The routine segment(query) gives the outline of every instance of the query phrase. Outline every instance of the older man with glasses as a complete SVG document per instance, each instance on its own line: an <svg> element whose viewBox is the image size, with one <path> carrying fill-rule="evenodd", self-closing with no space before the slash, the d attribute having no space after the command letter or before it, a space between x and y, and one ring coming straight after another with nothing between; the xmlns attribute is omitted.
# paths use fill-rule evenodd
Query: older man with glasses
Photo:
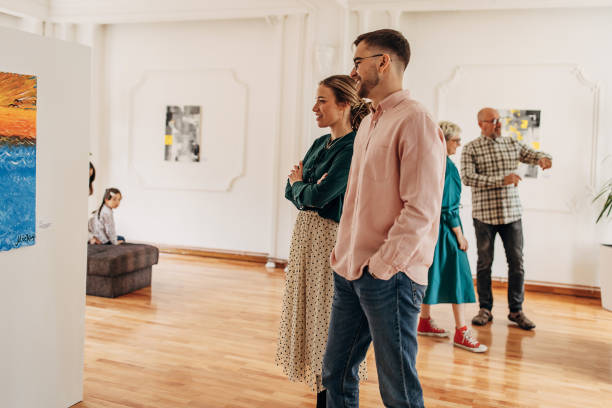
<svg viewBox="0 0 612 408"><path fill-rule="evenodd" d="M492 320L493 298L491 288L491 268L493 260L495 236L499 234L503 243L508 264L508 304L510 312L507 318L517 324L521 329L528 330L535 328L535 324L521 311L524 299L523 239L521 215L521 207L517 187L522 178L517 173L517 167L519 162L540 166L544 171L552 166L552 160L549 154L536 151L510 137L501 137L501 124L499 113L494 108L483 108L478 113L478 124L481 129L481 136L465 145L461 158L461 169L463 184L472 187L473 220L476 234L478 255L477 266L477 287L480 309L471 322L475 325L484 325Z"/></svg>

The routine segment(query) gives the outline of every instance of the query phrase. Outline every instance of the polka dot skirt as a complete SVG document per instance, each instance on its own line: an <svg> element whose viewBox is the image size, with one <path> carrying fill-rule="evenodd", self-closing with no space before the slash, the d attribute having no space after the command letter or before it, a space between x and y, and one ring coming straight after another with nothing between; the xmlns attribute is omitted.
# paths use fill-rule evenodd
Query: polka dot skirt
<svg viewBox="0 0 612 408"><path fill-rule="evenodd" d="M275 360L291 381L299 381L308 384L313 391L319 392L325 389L321 383L322 361L326 346L333 294L333 276L329 258L336 241L338 224L331 220L323 218L313 211L299 211L293 232L286 277L279 333L279 341ZM365 360L359 367L359 374L361 381L367 378Z"/></svg>

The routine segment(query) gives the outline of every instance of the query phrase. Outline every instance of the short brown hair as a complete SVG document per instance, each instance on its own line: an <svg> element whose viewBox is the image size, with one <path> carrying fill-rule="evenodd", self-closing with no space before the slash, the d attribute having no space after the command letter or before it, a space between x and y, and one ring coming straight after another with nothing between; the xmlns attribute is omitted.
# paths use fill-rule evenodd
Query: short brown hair
<svg viewBox="0 0 612 408"><path fill-rule="evenodd" d="M408 41L401 32L391 29L381 29L359 35L354 42L354 46L358 46L364 40L368 46L377 47L391 52L397 56L399 60L403 65L404 70L410 61L410 47Z"/></svg>

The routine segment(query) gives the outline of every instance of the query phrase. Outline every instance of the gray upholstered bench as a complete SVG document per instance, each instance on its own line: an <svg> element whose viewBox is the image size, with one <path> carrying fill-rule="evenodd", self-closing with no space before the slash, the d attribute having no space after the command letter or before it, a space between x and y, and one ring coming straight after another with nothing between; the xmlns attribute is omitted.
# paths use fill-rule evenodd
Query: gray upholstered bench
<svg viewBox="0 0 612 408"><path fill-rule="evenodd" d="M90 295L114 298L151 285L152 266L158 262L159 251L156 247L149 245L127 243L120 245L88 245L86 294Z"/></svg>

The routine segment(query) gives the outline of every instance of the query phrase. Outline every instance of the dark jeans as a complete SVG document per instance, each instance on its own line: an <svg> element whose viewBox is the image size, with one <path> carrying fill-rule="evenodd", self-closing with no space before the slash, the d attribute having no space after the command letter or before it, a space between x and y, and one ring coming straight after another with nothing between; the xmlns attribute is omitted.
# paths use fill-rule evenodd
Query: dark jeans
<svg viewBox="0 0 612 408"><path fill-rule="evenodd" d="M495 236L499 233L505 250L508 267L508 304L511 312L517 312L522 310L522 305L524 298L523 240L522 225L521 219L508 224L494 225L484 223L473 218L476 236L478 256L477 265L477 286L480 308L492 310L493 304L493 297L491 287L491 268L493 261Z"/></svg>
<svg viewBox="0 0 612 408"><path fill-rule="evenodd" d="M120 241L124 241L124 242L126 241L124 237L119 235L117 235L117 240ZM112 245L112 243L113 242L109 241L104 244L106 245Z"/></svg>
<svg viewBox="0 0 612 408"><path fill-rule="evenodd" d="M334 293L327 346L323 362L322 381L327 390L327 407L332 408L354 408L359 406L359 386L358 367L365 357L371 341L373 341L380 392L385 407L419 408L424 407L422 391L415 365L417 350L416 325L426 286L417 284L401 271L387 281L373 278L366 270L362 277L355 281L349 281L334 272Z"/></svg>

